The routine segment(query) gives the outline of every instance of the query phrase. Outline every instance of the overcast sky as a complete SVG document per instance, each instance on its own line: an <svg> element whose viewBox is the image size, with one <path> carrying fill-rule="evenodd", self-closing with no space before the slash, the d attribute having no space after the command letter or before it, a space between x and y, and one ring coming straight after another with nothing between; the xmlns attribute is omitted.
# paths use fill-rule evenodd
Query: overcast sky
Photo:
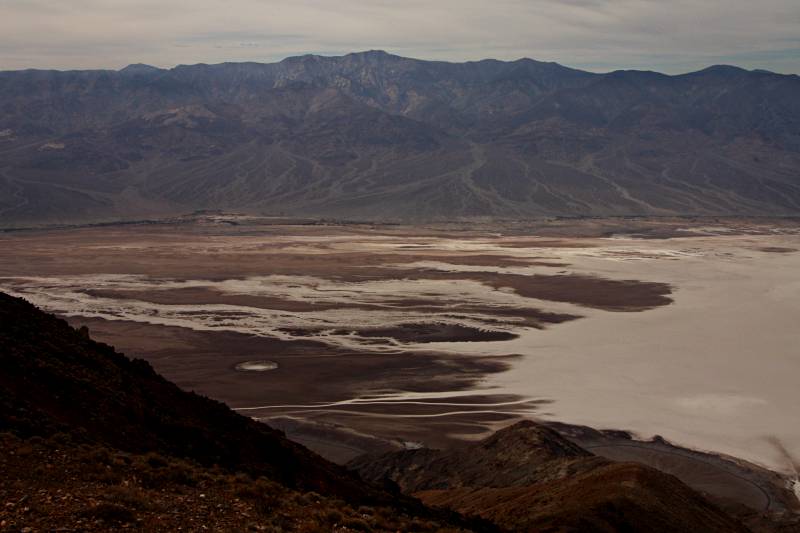
<svg viewBox="0 0 800 533"><path fill-rule="evenodd" d="M630 68L679 73L721 63L800 74L800 0L382 0L0 0L0 69L41 68L117 68L140 61L163 67L192 63L252 60L268 62L306 53L333 55L370 49L381 49L409 57L458 61L487 58L510 59L529 57L596 71Z"/></svg>

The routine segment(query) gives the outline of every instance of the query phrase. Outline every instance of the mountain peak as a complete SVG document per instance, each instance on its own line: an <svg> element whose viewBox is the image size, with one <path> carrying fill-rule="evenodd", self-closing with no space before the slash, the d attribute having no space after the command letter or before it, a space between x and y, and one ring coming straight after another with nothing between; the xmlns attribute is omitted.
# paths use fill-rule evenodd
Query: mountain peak
<svg viewBox="0 0 800 533"><path fill-rule="evenodd" d="M344 57L357 58L367 61L381 61L403 59L403 57L389 53L383 50L369 50L351 53Z"/></svg>
<svg viewBox="0 0 800 533"><path fill-rule="evenodd" d="M691 75L711 75L729 77L748 73L748 70L732 65L719 64L717 65L713 65L695 72L688 74Z"/></svg>
<svg viewBox="0 0 800 533"><path fill-rule="evenodd" d="M506 448L510 453L525 454L525 462L530 461L529 453L535 451L538 455L537 460L591 456L591 454L571 442L554 430L546 426L528 420L524 420L506 428L502 429L483 441L483 448L497 451L499 447Z"/></svg>
<svg viewBox="0 0 800 533"><path fill-rule="evenodd" d="M133 63L135 64L130 64L123 68L118 71L123 74L134 75L150 74L163 71L160 68L150 65L142 63Z"/></svg>
<svg viewBox="0 0 800 533"><path fill-rule="evenodd" d="M347 55L356 55L376 57L384 57L393 56L393 54L390 54L384 50L376 49L369 49L371 50L366 50L352 53ZM397 55L393 57L398 57Z"/></svg>

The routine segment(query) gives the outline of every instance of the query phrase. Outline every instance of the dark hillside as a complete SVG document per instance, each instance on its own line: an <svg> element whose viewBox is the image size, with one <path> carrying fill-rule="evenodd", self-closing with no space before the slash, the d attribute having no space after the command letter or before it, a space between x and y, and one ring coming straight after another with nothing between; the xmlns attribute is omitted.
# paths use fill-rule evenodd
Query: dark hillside
<svg viewBox="0 0 800 533"><path fill-rule="evenodd" d="M128 452L141 453L151 452L188 459L207 466L218 465L225 468L265 476L288 486L356 499L383 498L383 494L364 484L350 473L286 439L281 432L233 412L222 403L182 390L159 375L144 360L130 360L109 346L92 341L86 332L76 331L64 321L40 311L26 301L0 294L0 431L10 431L24 437L49 437L58 433L69 434L79 441L96 443Z"/></svg>

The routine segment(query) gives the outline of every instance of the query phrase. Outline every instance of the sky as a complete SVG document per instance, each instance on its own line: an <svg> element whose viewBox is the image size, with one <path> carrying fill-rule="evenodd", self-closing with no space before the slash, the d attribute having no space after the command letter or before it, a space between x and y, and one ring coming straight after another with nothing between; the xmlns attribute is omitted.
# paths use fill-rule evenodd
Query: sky
<svg viewBox="0 0 800 533"><path fill-rule="evenodd" d="M92 68L119 68L138 61L166 68L181 64L245 61L270 62L305 53L332 55L376 49L414 58L459 61L492 58L510 60L526 57L599 72L621 69L655 70L668 73L683 73L715 64L730 64L785 73L800 73L800 0L402 0L0 0L0 70L31 68L81 69Z"/></svg>

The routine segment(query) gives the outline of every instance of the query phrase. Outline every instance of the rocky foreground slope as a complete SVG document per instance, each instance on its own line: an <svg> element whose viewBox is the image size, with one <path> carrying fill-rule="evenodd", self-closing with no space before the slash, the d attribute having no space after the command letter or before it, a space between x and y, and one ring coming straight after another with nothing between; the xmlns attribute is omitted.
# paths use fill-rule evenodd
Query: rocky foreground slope
<svg viewBox="0 0 800 533"><path fill-rule="evenodd" d="M481 442L450 451L416 450L360 459L351 465L360 475L330 463L284 438L283 434L233 412L222 404L182 390L156 374L146 362L127 358L20 299L0 294L0 521L2 530L16 531L137 529L144 531L204 530L233 531L600 531L699 532L748 531L742 523L675 478L644 466L612 462L592 455L546 427L525 421ZM434 511L399 490L440 508Z"/></svg>
<svg viewBox="0 0 800 533"><path fill-rule="evenodd" d="M422 219L479 216L689 214L786 215L800 212L800 77L721 66L677 76L635 70L597 74L532 60L455 63L421 61L374 51L336 57L302 56L272 64L240 63L185 65L166 70L138 65L117 71L0 71L0 223L56 222L178 213L196 209L246 210L258 213L347 217Z"/></svg>

